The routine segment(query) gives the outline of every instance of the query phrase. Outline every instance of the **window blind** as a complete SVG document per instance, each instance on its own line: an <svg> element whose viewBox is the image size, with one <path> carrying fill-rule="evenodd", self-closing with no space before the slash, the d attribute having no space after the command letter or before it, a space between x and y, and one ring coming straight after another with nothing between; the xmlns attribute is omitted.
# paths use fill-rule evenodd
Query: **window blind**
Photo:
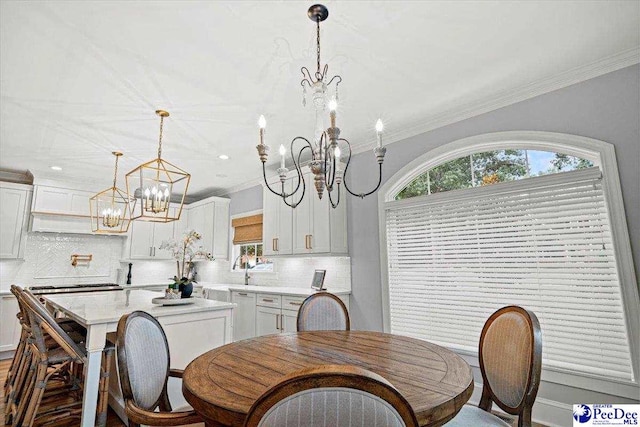
<svg viewBox="0 0 640 427"><path fill-rule="evenodd" d="M232 219L232 226L234 229L233 245L248 243L262 242L263 220L263 215L261 214Z"/></svg>
<svg viewBox="0 0 640 427"><path fill-rule="evenodd" d="M388 260L388 279L391 332L428 340L454 349L477 352L480 332L490 313L505 305L519 305L534 311L540 320L543 337L543 367L612 378L632 380L629 345L607 211L598 167L582 170L390 202L385 205Z"/></svg>

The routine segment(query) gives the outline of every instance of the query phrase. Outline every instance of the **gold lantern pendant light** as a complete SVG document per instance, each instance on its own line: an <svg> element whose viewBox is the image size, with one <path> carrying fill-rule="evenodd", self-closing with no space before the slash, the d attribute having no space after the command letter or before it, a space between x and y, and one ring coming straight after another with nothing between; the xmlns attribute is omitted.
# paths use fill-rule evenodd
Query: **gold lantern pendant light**
<svg viewBox="0 0 640 427"><path fill-rule="evenodd" d="M113 183L112 187L98 193L90 198L90 210L92 229L93 233L105 233L114 234L127 232L131 221L132 208L134 201L129 197L127 193L117 188L116 184L118 168L118 160L122 153L115 151L111 153L116 157Z"/></svg>
<svg viewBox="0 0 640 427"><path fill-rule="evenodd" d="M190 180L190 174L161 158L162 154L163 118L169 117L169 112L157 109L156 113L160 118L160 128L157 158L139 166L126 175L127 191L128 195L135 198L136 202L133 209L132 220L140 220L158 222L169 222L179 220L181 214Z"/></svg>

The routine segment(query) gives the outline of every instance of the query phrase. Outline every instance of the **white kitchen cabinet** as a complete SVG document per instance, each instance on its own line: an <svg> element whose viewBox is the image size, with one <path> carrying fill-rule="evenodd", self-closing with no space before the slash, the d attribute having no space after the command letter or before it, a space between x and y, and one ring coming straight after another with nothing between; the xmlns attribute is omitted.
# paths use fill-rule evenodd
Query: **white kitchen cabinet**
<svg viewBox="0 0 640 427"><path fill-rule="evenodd" d="M174 237L174 226L173 222L165 223L158 223L146 221L133 221L130 227L130 237L129 241L130 247L129 259L154 259L158 260L167 259L172 259L171 251L161 250L159 248L163 241Z"/></svg>
<svg viewBox="0 0 640 427"><path fill-rule="evenodd" d="M202 239L199 243L204 249L211 252L216 259L228 259L229 233L229 210L230 200L217 197L212 197L192 204L188 206L187 223L189 229L193 229L202 235Z"/></svg>
<svg viewBox="0 0 640 427"><path fill-rule="evenodd" d="M24 185L5 183L0 186L0 259L18 259L23 257L26 232L29 215L29 205L31 201L32 187Z"/></svg>
<svg viewBox="0 0 640 427"><path fill-rule="evenodd" d="M280 326L281 312L281 308L275 308L259 306L256 306L256 336L260 336L272 334L276 334L281 332Z"/></svg>
<svg viewBox="0 0 640 427"><path fill-rule="evenodd" d="M238 341L256 336L256 294L251 292L231 291L231 302L237 304L236 308L233 311L233 337L234 341Z"/></svg>
<svg viewBox="0 0 640 427"><path fill-rule="evenodd" d="M270 294L258 294L256 300L256 336L286 332L293 332L297 331L297 316L298 310L305 298L304 296L285 296Z"/></svg>
<svg viewBox="0 0 640 427"><path fill-rule="evenodd" d="M19 310L17 301L13 295L5 295L0 298L0 353L15 350L19 342L21 330L19 322L16 316Z"/></svg>
<svg viewBox="0 0 640 427"><path fill-rule="evenodd" d="M325 190L322 200L318 198L314 183L314 179L312 173L305 173L304 177L306 186L305 196L294 209L286 205L281 198L273 194L265 186L263 192L263 227L264 251L265 255L310 254L346 255L348 253L347 238L346 202L343 188L342 200L334 210L331 206L328 194ZM297 176L287 178L284 191L291 192L297 183ZM279 179L270 180L271 187L276 190L280 189ZM300 192L295 199L298 200Z"/></svg>
<svg viewBox="0 0 640 427"><path fill-rule="evenodd" d="M292 254L292 231L293 209L285 204L282 199L274 194L265 186L263 188L263 250L265 255L285 255ZM293 179L287 179L285 182L285 192L291 193L293 185ZM279 191L282 187L279 179L269 183L272 189Z"/></svg>

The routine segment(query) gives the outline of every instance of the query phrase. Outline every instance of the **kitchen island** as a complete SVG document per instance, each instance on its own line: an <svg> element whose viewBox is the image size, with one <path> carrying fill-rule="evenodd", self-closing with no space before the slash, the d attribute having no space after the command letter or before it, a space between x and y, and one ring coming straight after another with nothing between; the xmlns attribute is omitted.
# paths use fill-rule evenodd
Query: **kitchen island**
<svg viewBox="0 0 640 427"><path fill-rule="evenodd" d="M97 401L101 356L108 333L116 331L120 316L139 310L147 312L156 318L163 327L168 339L172 368L184 369L189 362L199 355L218 346L231 342L231 327L234 304L197 298L193 298L193 304L174 306L155 306L150 300L160 295L156 292L132 289L123 291L97 292L85 294L49 295L45 299L47 304L56 310L75 320L87 328L87 363L85 370L84 400L82 419L82 427L92 427L95 423L95 414ZM123 402L120 393L118 376L113 371L110 380L110 405L120 417L124 418ZM179 381L169 380L168 390L173 406L177 408L184 404Z"/></svg>

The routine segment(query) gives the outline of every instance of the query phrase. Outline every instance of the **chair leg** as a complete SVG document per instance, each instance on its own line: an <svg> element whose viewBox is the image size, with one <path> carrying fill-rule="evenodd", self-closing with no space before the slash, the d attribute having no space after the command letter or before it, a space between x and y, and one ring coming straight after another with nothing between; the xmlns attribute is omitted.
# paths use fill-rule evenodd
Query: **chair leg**
<svg viewBox="0 0 640 427"><path fill-rule="evenodd" d="M33 389L25 413L22 425L28 427L32 426L36 416L46 385L48 363L41 360L38 364L36 370L35 378L33 382Z"/></svg>
<svg viewBox="0 0 640 427"><path fill-rule="evenodd" d="M12 408L15 408L16 401L19 397L31 365L31 353L30 346L25 343L23 343L18 363L14 368L9 386L5 388L5 397L4 401L5 405L5 425L10 425L12 420Z"/></svg>
<svg viewBox="0 0 640 427"><path fill-rule="evenodd" d="M20 387L20 391L16 395L16 402L13 404L11 409L12 413L12 426L15 427L23 426L22 421L32 396L31 396L35 386L37 363L38 363L35 356L32 351L29 358L29 365L23 381Z"/></svg>
<svg viewBox="0 0 640 427"><path fill-rule="evenodd" d="M98 427L102 427L106 426L108 408L109 386L110 371L115 350L114 348L104 349L102 356L101 376L100 381L96 424Z"/></svg>
<svg viewBox="0 0 640 427"><path fill-rule="evenodd" d="M26 339L26 336L24 332L22 332L21 337L13 357L7 373L4 385L4 401L6 406L7 401L10 390L16 377L17 371L22 361L24 355L24 351Z"/></svg>

